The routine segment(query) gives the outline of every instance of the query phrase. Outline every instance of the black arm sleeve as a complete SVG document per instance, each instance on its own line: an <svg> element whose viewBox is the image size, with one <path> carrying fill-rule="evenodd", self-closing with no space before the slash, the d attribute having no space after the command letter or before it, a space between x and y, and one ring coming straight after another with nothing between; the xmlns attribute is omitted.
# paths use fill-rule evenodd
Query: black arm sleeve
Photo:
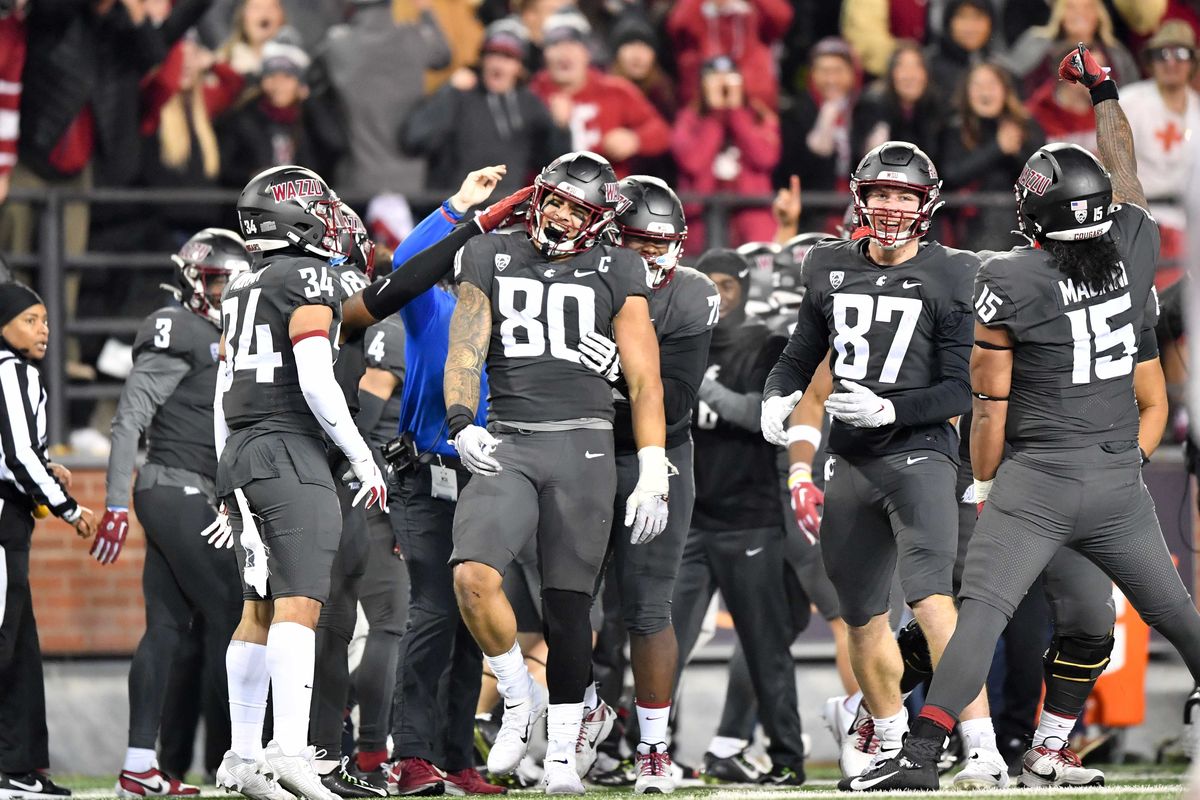
<svg viewBox="0 0 1200 800"><path fill-rule="evenodd" d="M974 319L971 313L964 311L953 311L940 321L937 340L942 343L938 350L939 364L938 375L929 387L915 390L891 398L896 414L895 424L899 426L913 426L947 421L956 416L966 413L971 408L970 357L974 333Z"/></svg>
<svg viewBox="0 0 1200 800"><path fill-rule="evenodd" d="M668 429L687 418L696 404L698 391L706 369L708 352L712 333L710 328L700 334L676 340L666 340L660 344L660 371L664 394L664 409Z"/></svg>
<svg viewBox="0 0 1200 800"><path fill-rule="evenodd" d="M369 313L377 320L382 320L397 312L406 304L432 287L452 269L455 254L470 239L482 231L472 220L459 226L443 239L416 254L404 264L404 268L393 272L385 280L377 281L363 290L363 303Z"/></svg>
<svg viewBox="0 0 1200 800"><path fill-rule="evenodd" d="M772 397L789 395L798 390L806 390L816 369L828 352L828 325L825 317L811 300L812 296L811 290L802 302L798 312L798 322L777 362L766 379L763 395L764 399Z"/></svg>
<svg viewBox="0 0 1200 800"><path fill-rule="evenodd" d="M359 389L358 396L358 404L359 408L354 418L356 427L362 436L369 441L369 437L379 423L387 402L387 398L383 398L363 389Z"/></svg>
<svg viewBox="0 0 1200 800"><path fill-rule="evenodd" d="M1137 362L1141 363L1159 358L1160 354L1158 346L1158 341L1155 328L1147 326L1143 329L1141 338L1139 342Z"/></svg>

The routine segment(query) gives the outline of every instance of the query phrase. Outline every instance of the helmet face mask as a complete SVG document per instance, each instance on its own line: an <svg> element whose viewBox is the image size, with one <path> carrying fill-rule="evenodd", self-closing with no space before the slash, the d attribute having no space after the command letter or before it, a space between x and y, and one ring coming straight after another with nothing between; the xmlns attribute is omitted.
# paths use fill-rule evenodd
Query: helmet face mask
<svg viewBox="0 0 1200 800"><path fill-rule="evenodd" d="M215 228L206 228L193 236L172 259L176 266L176 286L170 287L186 308L216 325L220 325L221 297L227 283L240 274L250 270L250 260L245 244L233 231Z"/></svg>
<svg viewBox="0 0 1200 800"><path fill-rule="evenodd" d="M360 271L369 279L373 279L375 270L376 246L361 218L350 206L343 206L343 211L350 226L349 235L351 242L349 255L345 261Z"/></svg>
<svg viewBox="0 0 1200 800"><path fill-rule="evenodd" d="M669 283L678 265L687 236L687 227L682 204L675 192L662 180L652 176L637 175L625 178L620 182L621 202L616 221L617 243L641 254L647 269L649 286L658 288Z"/></svg>
<svg viewBox="0 0 1200 800"><path fill-rule="evenodd" d="M856 215L861 223L870 228L870 239L883 250L894 250L921 238L929 229L933 215L942 204L940 193L941 181L931 159L916 146L906 142L889 141L877 147L864 156L851 178L850 187ZM893 206L871 205L872 192L878 195L879 190L913 194L916 199L915 208L900 208Z"/></svg>
<svg viewBox="0 0 1200 800"><path fill-rule="evenodd" d="M598 243L616 215L620 195L615 174L607 161L594 153L580 151L561 156L544 169L535 179L525 226L531 240L544 257L559 258L588 251Z"/></svg>

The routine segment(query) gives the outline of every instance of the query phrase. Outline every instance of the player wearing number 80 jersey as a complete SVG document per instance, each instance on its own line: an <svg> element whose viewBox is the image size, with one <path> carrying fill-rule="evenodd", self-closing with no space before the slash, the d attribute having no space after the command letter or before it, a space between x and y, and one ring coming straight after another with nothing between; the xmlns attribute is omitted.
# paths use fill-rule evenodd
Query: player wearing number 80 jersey
<svg viewBox="0 0 1200 800"><path fill-rule="evenodd" d="M656 535L665 526L668 470L658 347L648 311L646 266L635 252L599 243L618 208L619 188L610 164L595 154L583 152L560 156L538 176L531 199L527 233L479 237L466 244L455 260L460 295L451 323L444 389L450 433L465 466L476 475L460 496L454 523L454 584L464 620L486 656L506 703L503 725L488 756L489 772L505 774L515 769L525 751L530 730L547 702L529 676L516 641L512 612L500 586L503 573L531 538L536 535L542 576L543 616L550 652L546 675L550 693L545 787L548 793L583 793L574 763L591 655L590 605L608 540L616 484L612 389L604 378L581 362L579 343L588 333L614 331L627 380L642 473L626 507L636 534ZM486 358L490 393L489 430L474 425L479 398L479 375Z"/></svg>
<svg viewBox="0 0 1200 800"><path fill-rule="evenodd" d="M953 575L957 539L955 486L958 440L950 420L970 408L968 360L972 341L971 288L979 257L921 240L939 203L940 180L929 156L907 142L887 142L865 155L850 181L859 215L871 232L858 240L819 242L806 254L803 269L806 290L794 332L765 386L762 428L767 438L784 445L782 423L828 351L835 388L825 405L832 417L822 530L822 556L850 631L849 650L883 754L897 751L907 726L898 683L902 665L888 619L890 589L897 566L904 596L925 633L935 662L954 628ZM1003 781L1007 771L985 731L977 746L985 746ZM981 696L973 715L985 718L986 700Z"/></svg>

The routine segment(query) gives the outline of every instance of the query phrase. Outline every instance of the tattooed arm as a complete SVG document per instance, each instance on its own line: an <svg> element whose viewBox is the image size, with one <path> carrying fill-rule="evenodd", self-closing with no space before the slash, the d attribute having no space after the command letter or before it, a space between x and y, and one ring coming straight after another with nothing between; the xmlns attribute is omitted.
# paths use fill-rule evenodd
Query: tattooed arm
<svg viewBox="0 0 1200 800"><path fill-rule="evenodd" d="M1138 176L1132 131L1127 118L1118 100L1109 98L1095 105L1094 110L1097 127L1097 139L1100 159L1112 176L1113 199L1114 203L1131 203L1148 209L1148 203Z"/></svg>
<svg viewBox="0 0 1200 800"><path fill-rule="evenodd" d="M468 410L472 420L479 405L481 373L486 359L492 326L490 298L477 286L465 281L459 284L459 294L457 304L450 322L449 347L444 376L444 397L447 410L460 405Z"/></svg>

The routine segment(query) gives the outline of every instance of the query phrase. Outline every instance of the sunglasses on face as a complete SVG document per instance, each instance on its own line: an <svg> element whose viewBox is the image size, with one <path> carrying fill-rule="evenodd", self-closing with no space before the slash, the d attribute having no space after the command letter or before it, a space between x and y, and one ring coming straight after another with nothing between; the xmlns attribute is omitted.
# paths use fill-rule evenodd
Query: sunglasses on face
<svg viewBox="0 0 1200 800"><path fill-rule="evenodd" d="M1149 54L1151 60L1162 62L1172 61L1189 62L1193 60L1195 56L1194 52L1189 48L1185 46L1169 46L1152 49Z"/></svg>

